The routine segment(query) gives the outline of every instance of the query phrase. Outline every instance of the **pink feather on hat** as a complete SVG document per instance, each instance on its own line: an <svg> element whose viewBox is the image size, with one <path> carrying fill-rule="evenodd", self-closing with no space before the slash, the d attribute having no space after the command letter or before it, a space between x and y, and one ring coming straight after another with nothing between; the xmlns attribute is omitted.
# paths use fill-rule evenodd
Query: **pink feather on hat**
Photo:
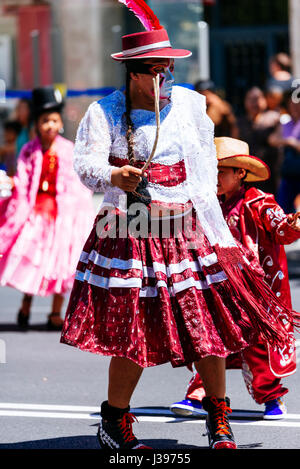
<svg viewBox="0 0 300 469"><path fill-rule="evenodd" d="M146 4L144 0L117 0L121 3L125 4L135 15L138 18L148 32L149 31L163 29L158 19L150 7Z"/></svg>

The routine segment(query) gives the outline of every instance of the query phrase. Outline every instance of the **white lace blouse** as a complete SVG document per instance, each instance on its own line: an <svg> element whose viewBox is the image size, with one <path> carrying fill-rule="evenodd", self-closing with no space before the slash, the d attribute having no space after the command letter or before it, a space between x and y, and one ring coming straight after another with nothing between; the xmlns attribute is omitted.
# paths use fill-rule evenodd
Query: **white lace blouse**
<svg viewBox="0 0 300 469"><path fill-rule="evenodd" d="M168 187L150 182L148 188L153 200L171 203L185 203L191 200L204 230L210 242L222 246L231 246L236 244L223 217L216 193L217 181L217 162L214 141L214 125L206 113L205 97L196 92L180 86L174 86L170 103L162 109L160 114L161 124L159 140L155 155L152 162L164 165L172 165L184 160L187 178L184 182L175 186ZM74 154L74 167L82 182L93 191L105 193L103 204L111 204L122 209L120 200L124 199L124 192L110 183L113 166L109 162L109 156L127 159L126 125L124 115L126 106L124 93L117 91L97 102L92 103L88 109L79 126L76 138ZM154 142L156 131L155 113L147 110L135 109L130 113L134 126L134 151L136 160L146 161L151 152Z"/></svg>

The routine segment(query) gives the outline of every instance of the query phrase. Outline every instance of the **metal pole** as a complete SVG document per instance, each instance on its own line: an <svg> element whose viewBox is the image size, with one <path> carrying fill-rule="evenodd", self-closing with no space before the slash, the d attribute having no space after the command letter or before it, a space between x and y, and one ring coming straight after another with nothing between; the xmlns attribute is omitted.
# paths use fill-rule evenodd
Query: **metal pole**
<svg viewBox="0 0 300 469"><path fill-rule="evenodd" d="M300 16L300 7L299 0L289 0L289 33L291 54L292 60L293 76L300 78L300 49L299 45L300 41L300 30L299 26Z"/></svg>
<svg viewBox="0 0 300 469"><path fill-rule="evenodd" d="M62 42L62 36L60 30L57 28L53 28L51 31L52 58L53 68L53 83L63 83L64 79L63 59Z"/></svg>
<svg viewBox="0 0 300 469"><path fill-rule="evenodd" d="M5 80L1 79L0 80L0 104L5 103L6 101L6 85Z"/></svg>
<svg viewBox="0 0 300 469"><path fill-rule="evenodd" d="M198 49L198 55L199 77L200 80L210 80L210 62L209 39L209 26L205 21L201 21L197 23L198 27L199 44Z"/></svg>
<svg viewBox="0 0 300 469"><path fill-rule="evenodd" d="M31 35L32 47L33 70L33 81L34 87L39 87L40 85L40 42L40 34L38 30L32 30L30 34Z"/></svg>

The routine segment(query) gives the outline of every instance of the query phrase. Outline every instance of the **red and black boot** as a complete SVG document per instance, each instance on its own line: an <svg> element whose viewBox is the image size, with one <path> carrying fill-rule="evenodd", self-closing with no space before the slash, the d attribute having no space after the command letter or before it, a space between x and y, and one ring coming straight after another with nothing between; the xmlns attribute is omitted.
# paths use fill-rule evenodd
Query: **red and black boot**
<svg viewBox="0 0 300 469"><path fill-rule="evenodd" d="M232 411L230 407L230 402L229 398L222 399L218 399L214 397L204 397L202 401L203 408L208 412L206 420L206 426L209 442L209 447L212 449L238 449L234 439L233 433L230 426L228 416Z"/></svg>
<svg viewBox="0 0 300 469"><path fill-rule="evenodd" d="M120 409L110 406L106 400L101 406L101 419L97 435L100 445L102 449L117 450L148 449L152 449L139 442L133 433L132 428L132 423L137 420L135 416L129 412L130 408Z"/></svg>

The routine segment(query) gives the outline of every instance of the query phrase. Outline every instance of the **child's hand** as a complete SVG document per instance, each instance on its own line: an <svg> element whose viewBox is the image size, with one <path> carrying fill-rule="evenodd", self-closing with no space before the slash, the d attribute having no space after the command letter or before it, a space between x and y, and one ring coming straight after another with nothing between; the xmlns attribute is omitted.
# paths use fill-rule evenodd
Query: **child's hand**
<svg viewBox="0 0 300 469"><path fill-rule="evenodd" d="M13 177L9 177L11 186L11 189L13 189L15 185L14 180L14 178Z"/></svg>
<svg viewBox="0 0 300 469"><path fill-rule="evenodd" d="M288 215L288 221L291 226L297 231L300 231L300 212L296 212L298 213Z"/></svg>
<svg viewBox="0 0 300 469"><path fill-rule="evenodd" d="M299 194L295 197L294 202L294 206L296 211L300 211L300 194Z"/></svg>
<svg viewBox="0 0 300 469"><path fill-rule="evenodd" d="M14 181L12 177L7 176L6 172L2 171L1 170L0 177L0 199L5 199L11 196L11 192L14 186Z"/></svg>

